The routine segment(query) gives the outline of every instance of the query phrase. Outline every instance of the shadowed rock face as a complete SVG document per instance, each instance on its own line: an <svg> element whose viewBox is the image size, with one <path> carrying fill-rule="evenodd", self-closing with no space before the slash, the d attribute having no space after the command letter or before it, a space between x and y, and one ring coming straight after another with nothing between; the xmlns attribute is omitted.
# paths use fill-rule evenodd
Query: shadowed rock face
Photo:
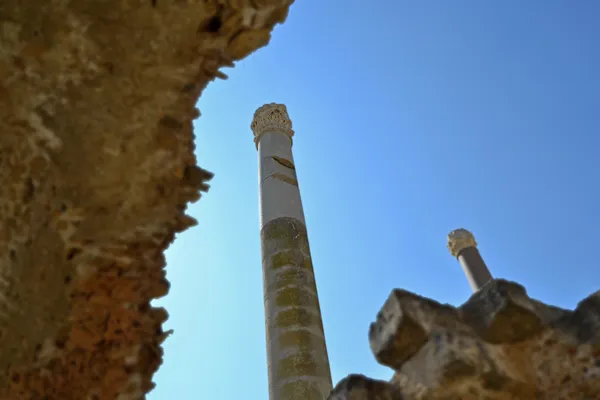
<svg viewBox="0 0 600 400"><path fill-rule="evenodd" d="M340 382L329 396L330 400L468 399L528 400L533 399L553 400L558 399L582 400L600 399L600 290L581 302L574 311L559 309L529 298L521 285L502 280L493 280L472 296L463 306L456 308L433 301L402 290L394 290L371 326L369 333L370 347L379 362L394 369L395 373L390 382L378 381L359 375L351 375Z"/></svg>
<svg viewBox="0 0 600 400"><path fill-rule="evenodd" d="M162 361L161 343L167 335L160 327L167 317L165 309L150 307L150 300L167 294L163 252L176 234L196 223L184 213L187 204L200 198L213 174L195 166L192 121L200 115L194 105L206 84L216 77L224 77L219 69L267 44L274 25L285 20L291 0L77 0L52 1L8 0L0 1L0 370L0 399L97 399L141 399L152 387L151 377Z"/></svg>

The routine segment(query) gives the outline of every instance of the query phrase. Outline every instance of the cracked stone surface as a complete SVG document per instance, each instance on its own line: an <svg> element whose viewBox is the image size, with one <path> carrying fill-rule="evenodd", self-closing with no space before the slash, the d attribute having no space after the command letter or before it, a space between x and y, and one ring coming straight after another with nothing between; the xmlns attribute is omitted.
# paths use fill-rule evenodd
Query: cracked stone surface
<svg viewBox="0 0 600 400"><path fill-rule="evenodd" d="M44 2L25 0L5 0L0 3L0 373L0 399L120 400L141 399L153 386L152 377L162 361L161 343L168 335L161 327L167 316L166 310L150 306L151 300L165 295L170 287L165 277L163 252L176 235L196 223L184 213L188 203L198 200L213 175L196 165L192 120L200 116L194 105L209 80L226 77L220 70L268 43L273 26L285 20L291 0L51 0Z"/></svg>
<svg viewBox="0 0 600 400"><path fill-rule="evenodd" d="M369 331L370 346L378 362L395 370L390 382L374 380L361 375L352 375L341 381L331 393L329 400L404 400L482 399L505 400L513 399L572 400L585 400L600 399L600 290L581 301L573 311L550 306L530 298L522 286L505 280L493 280L472 296L465 304L458 308L438 303L403 290L394 290L377 316Z"/></svg>

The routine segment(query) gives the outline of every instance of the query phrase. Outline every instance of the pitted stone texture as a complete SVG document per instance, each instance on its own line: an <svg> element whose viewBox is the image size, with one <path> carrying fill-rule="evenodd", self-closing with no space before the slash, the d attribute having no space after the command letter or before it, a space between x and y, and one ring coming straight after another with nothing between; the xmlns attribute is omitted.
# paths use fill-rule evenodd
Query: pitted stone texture
<svg viewBox="0 0 600 400"><path fill-rule="evenodd" d="M409 397L404 396L398 388L388 382L375 380L366 377L362 375L350 375L341 381L333 390L327 400L408 400Z"/></svg>
<svg viewBox="0 0 600 400"><path fill-rule="evenodd" d="M371 326L369 336L371 347L378 361L394 369L395 373L390 383L406 398L435 400L440 399L540 399L544 400L565 399L600 399L600 290L584 300L572 311L546 305L529 297L522 285L502 280L493 280L470 298L463 306L456 308L433 301L402 290L394 290ZM331 397L335 398L372 399L366 394L356 397Z"/></svg>
<svg viewBox="0 0 600 400"><path fill-rule="evenodd" d="M150 306L150 300L167 294L163 252L177 233L196 223L184 213L188 202L198 200L212 174L195 166L192 120L200 116L195 104L205 85L216 77L226 77L219 69L267 44L273 26L285 19L291 0L191 0L169 1L154 0L58 1L7 0L0 2L0 345L0 399L121 400L143 398L153 385L150 379L162 360L161 343L168 334L160 328L168 313Z"/></svg>

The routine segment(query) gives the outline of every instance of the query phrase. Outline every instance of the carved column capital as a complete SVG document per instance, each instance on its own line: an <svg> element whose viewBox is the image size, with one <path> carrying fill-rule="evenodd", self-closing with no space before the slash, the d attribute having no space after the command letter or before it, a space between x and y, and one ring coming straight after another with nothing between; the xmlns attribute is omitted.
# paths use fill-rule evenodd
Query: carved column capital
<svg viewBox="0 0 600 400"><path fill-rule="evenodd" d="M470 247L477 247L477 243L472 233L465 229L462 228L451 231L448 235L448 241L447 246L450 252L454 257L458 257L459 253L463 250Z"/></svg>
<svg viewBox="0 0 600 400"><path fill-rule="evenodd" d="M292 138L294 134L291 120L288 115L286 106L282 104L271 103L261 106L256 110L251 124L251 128L254 134L254 141L257 147L262 134L269 131L276 131L288 134Z"/></svg>

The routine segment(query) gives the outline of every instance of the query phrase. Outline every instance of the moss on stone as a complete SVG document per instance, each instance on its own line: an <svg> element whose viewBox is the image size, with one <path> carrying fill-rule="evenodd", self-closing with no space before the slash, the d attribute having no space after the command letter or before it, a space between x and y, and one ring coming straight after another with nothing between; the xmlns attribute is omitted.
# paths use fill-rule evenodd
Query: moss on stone
<svg viewBox="0 0 600 400"><path fill-rule="evenodd" d="M314 382L309 381L305 380L296 380L298 381L289 382L283 385L280 393L280 397L284 399L291 399L314 400L323 400L328 393L322 393L320 389L316 386Z"/></svg>
<svg viewBox="0 0 600 400"><path fill-rule="evenodd" d="M308 291L297 287L290 287L278 291L275 297L275 304L280 307L301 306L316 307L318 304L316 300L316 296ZM318 312L318 309L314 310Z"/></svg>
<svg viewBox="0 0 600 400"><path fill-rule="evenodd" d="M303 261L303 265L305 269L307 269L311 271L313 271L313 265L311 257L305 257Z"/></svg>
<svg viewBox="0 0 600 400"><path fill-rule="evenodd" d="M286 286L293 285L305 286L316 293L316 288L306 229L303 223L293 218L279 218L266 224L261 233L263 240L263 263L266 279L267 293L272 293L273 290L278 290ZM296 299L303 299L297 295ZM312 303L318 304L315 299ZM288 267L283 271L283 267Z"/></svg>
<svg viewBox="0 0 600 400"><path fill-rule="evenodd" d="M304 327L316 327L322 331L322 325L319 318L313 312L301 307L295 307L279 312L275 318L275 325L280 328L285 328L293 326Z"/></svg>
<svg viewBox="0 0 600 400"><path fill-rule="evenodd" d="M300 251L293 249L287 249L274 254L271 258L271 267L275 269L286 266L302 267L306 265L306 257Z"/></svg>
<svg viewBox="0 0 600 400"><path fill-rule="evenodd" d="M277 374L278 379L284 379L302 376L307 377L318 377L327 376L329 373L327 366L322 363L317 362L313 354L306 352L300 352L300 353L289 356L281 360L278 365Z"/></svg>
<svg viewBox="0 0 600 400"><path fill-rule="evenodd" d="M294 330L283 332L280 336L278 345L279 344L280 349L295 348L299 348L306 349L310 348L315 349L322 349L325 353L325 345L324 338L309 331L300 329L301 330Z"/></svg>
<svg viewBox="0 0 600 400"><path fill-rule="evenodd" d="M261 236L263 247L263 256L267 259L275 253L285 249L297 249L309 255L309 249L307 233L305 225L300 221L294 218L282 217L269 222L261 229Z"/></svg>
<svg viewBox="0 0 600 400"><path fill-rule="evenodd" d="M316 287L312 271L309 271L303 268L291 267L278 271L276 276L267 283L267 292L272 293L287 286L298 285L310 288L312 290L316 291Z"/></svg>
<svg viewBox="0 0 600 400"><path fill-rule="evenodd" d="M327 353L322 324L306 228L304 224L298 220L284 217L271 221L264 226L261 232L266 293L269 313L275 313L274 319L267 321L271 340L278 350L288 352L293 349L300 352L282 359L276 356L272 363L277 380L286 378L287 382L277 398L319 400L324 398L328 393L320 393L322 386L327 388L330 377ZM322 379L323 385L316 384L313 378L311 382L301 381L307 377Z"/></svg>

